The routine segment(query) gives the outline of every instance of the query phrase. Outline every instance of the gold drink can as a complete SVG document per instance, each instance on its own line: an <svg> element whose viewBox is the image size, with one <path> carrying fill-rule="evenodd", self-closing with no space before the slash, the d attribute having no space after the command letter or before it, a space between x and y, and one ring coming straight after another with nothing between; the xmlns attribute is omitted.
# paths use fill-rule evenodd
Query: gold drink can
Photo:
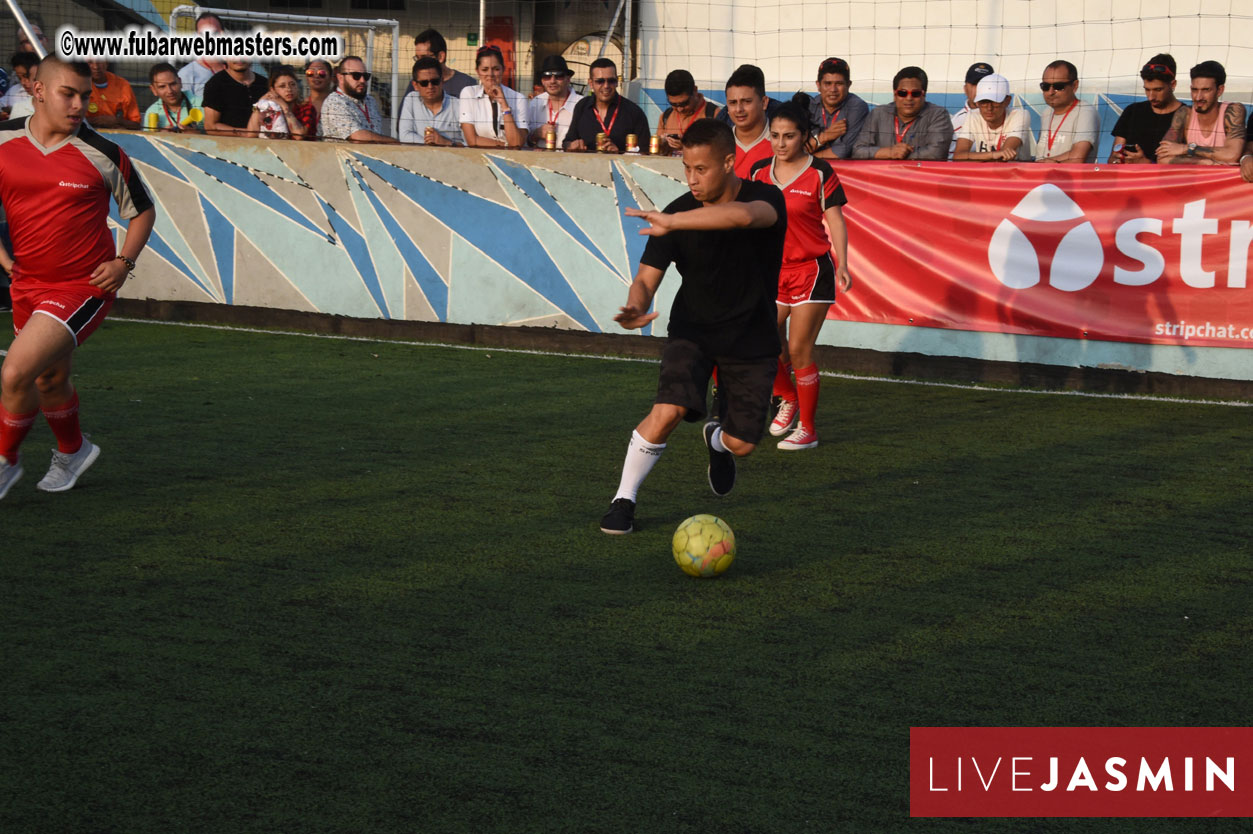
<svg viewBox="0 0 1253 834"><path fill-rule="evenodd" d="M607 133L601 132L596 135L596 150L599 151L603 150L607 137Z"/></svg>
<svg viewBox="0 0 1253 834"><path fill-rule="evenodd" d="M156 131L158 128L159 115L155 112L146 113L145 122L145 126L147 130Z"/></svg>
<svg viewBox="0 0 1253 834"><path fill-rule="evenodd" d="M649 155L656 155L660 153L660 137L656 135L652 135L649 139Z"/></svg>
<svg viewBox="0 0 1253 834"><path fill-rule="evenodd" d="M556 150L556 135L555 130L545 133L545 147L549 150Z"/></svg>
<svg viewBox="0 0 1253 834"><path fill-rule="evenodd" d="M638 136L635 134L627 134L626 139L626 150L629 152L638 152L639 148Z"/></svg>

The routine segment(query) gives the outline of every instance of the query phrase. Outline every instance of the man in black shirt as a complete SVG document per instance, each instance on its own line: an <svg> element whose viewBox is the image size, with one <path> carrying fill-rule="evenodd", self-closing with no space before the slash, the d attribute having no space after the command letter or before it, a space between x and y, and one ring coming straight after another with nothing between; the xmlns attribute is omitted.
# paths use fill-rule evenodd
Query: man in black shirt
<svg viewBox="0 0 1253 834"><path fill-rule="evenodd" d="M641 328L657 317L658 312L648 312L666 269L673 263L683 278L670 313L669 336L662 358L657 394L651 411L635 429L627 453L617 494L600 524L605 533L619 534L632 532L637 491L665 447L667 438L682 421L697 422L704 418L708 383L716 364L723 411L703 427L704 439L709 451L708 481L716 496L730 493L735 481L735 457L748 455L762 436L768 418L779 343L775 304L787 219L783 194L771 184L742 180L735 175L735 140L729 127L713 118L695 121L683 136L683 161L690 191L659 212L628 209L626 215L646 219L649 239L625 304L614 318L626 329Z"/></svg>
<svg viewBox="0 0 1253 834"><path fill-rule="evenodd" d="M205 132L229 135L251 135L246 131L254 104L268 93L268 81L266 77L253 72L248 61L231 60L227 62L225 69L217 73L205 83L203 98Z"/></svg>
<svg viewBox="0 0 1253 834"><path fill-rule="evenodd" d="M1176 80L1176 61L1170 54L1158 54L1149 60L1140 72L1147 101L1131 103L1124 109L1112 131L1115 143L1108 163L1156 163L1157 148L1171 124L1174 114L1182 105L1175 96Z"/></svg>
<svg viewBox="0 0 1253 834"><path fill-rule="evenodd" d="M651 131L646 116L639 106L618 94L618 76L616 66L609 58L599 58L590 65L590 87L592 94L579 100L572 113L570 126L562 147L567 150L599 150L611 153L623 153L626 149L626 136L633 133L639 141L646 141ZM595 138L601 133L607 134L604 142L598 149Z"/></svg>

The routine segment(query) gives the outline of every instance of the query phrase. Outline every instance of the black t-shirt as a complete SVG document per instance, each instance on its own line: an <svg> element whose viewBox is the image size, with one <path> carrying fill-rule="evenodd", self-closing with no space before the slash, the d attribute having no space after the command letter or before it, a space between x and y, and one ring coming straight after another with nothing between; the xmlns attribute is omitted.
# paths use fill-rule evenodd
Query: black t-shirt
<svg viewBox="0 0 1253 834"><path fill-rule="evenodd" d="M215 74L205 83L202 101L204 107L219 111L221 123L227 126L242 129L247 128L254 104L268 92L268 80L260 74L256 74L253 82L246 86L233 79L225 69Z"/></svg>
<svg viewBox="0 0 1253 834"><path fill-rule="evenodd" d="M612 128L607 131L602 126L595 107L596 99L594 95L587 95L577 102L571 116L571 126L563 142L564 146L578 139L582 139L587 149L593 151L596 147L595 140L598 133L606 133L621 153L626 150L626 135L635 134L638 140L646 143L651 130L643 110L633 102L619 95L607 112L604 125Z"/></svg>
<svg viewBox="0 0 1253 834"><path fill-rule="evenodd" d="M1124 138L1127 143L1136 145L1152 162L1156 162L1156 152L1176 113L1162 114L1155 113L1148 101L1140 101L1129 105L1124 109L1110 135Z"/></svg>
<svg viewBox="0 0 1253 834"><path fill-rule="evenodd" d="M787 224L786 205L781 191L771 184L743 180L735 200L742 202L765 201L778 213L778 221L768 228L700 231L682 230L649 239L640 263L665 271L672 262L683 278L670 313L669 336L695 341L709 355L751 359L777 355L780 349L776 318L776 299ZM693 210L703 205L688 192L663 209L670 214Z"/></svg>

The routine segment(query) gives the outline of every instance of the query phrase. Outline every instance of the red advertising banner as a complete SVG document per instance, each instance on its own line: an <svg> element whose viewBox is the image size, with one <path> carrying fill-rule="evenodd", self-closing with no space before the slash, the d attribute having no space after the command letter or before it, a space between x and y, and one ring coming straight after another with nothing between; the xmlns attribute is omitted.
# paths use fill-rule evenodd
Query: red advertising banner
<svg viewBox="0 0 1253 834"><path fill-rule="evenodd" d="M910 814L916 817L1253 817L1253 727L913 727L910 732Z"/></svg>
<svg viewBox="0 0 1253 834"><path fill-rule="evenodd" d="M1203 167L884 162L835 163L848 198L849 260L855 286L832 310L833 317L844 320L1071 338L1220 347L1253 347L1253 292L1247 288L1250 244L1253 240L1253 184L1244 182L1235 167Z"/></svg>

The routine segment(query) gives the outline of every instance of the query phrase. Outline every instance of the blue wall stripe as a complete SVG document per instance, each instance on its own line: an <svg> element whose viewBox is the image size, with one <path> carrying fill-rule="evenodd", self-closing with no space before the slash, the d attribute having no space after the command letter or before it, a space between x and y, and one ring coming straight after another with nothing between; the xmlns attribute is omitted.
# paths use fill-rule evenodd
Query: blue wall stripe
<svg viewBox="0 0 1253 834"><path fill-rule="evenodd" d="M378 308L384 318L391 318L386 299L376 273L368 247L362 235L341 217L321 196L317 195L318 201L326 215L337 237L347 251L351 261Z"/></svg>
<svg viewBox="0 0 1253 834"><path fill-rule="evenodd" d="M236 228L202 193L199 197L209 231L210 240L226 303L233 304L236 245Z"/></svg>
<svg viewBox="0 0 1253 834"><path fill-rule="evenodd" d="M150 235L146 247L151 249L202 290L211 298L217 299L217 293L205 285L155 230ZM110 200L110 205L109 219L120 227L115 234L115 240L120 240L120 229L124 229L129 224L120 217L115 201Z"/></svg>

